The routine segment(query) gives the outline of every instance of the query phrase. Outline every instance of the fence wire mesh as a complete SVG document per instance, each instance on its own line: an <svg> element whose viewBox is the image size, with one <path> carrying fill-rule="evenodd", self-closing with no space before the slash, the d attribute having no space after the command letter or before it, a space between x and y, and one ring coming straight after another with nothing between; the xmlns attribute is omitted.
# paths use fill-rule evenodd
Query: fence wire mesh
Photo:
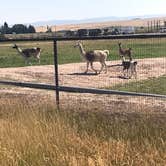
<svg viewBox="0 0 166 166"><path fill-rule="evenodd" d="M111 90L116 90L130 92L153 94L162 95L166 95L166 38L155 38L122 39L104 40L60 41L57 42L59 80L59 86L102 89ZM23 41L14 43L8 42L2 42L0 45L0 54L1 62L0 60L1 73L0 80L11 81L48 84L53 85L55 84L54 71L54 50L52 41ZM146 97L139 97L115 95L79 94L64 92L60 94L60 102L71 105L71 103L80 103L84 102L87 103L95 101L95 103L102 102L102 105L105 105L107 109L120 103L130 103L130 105L144 105L155 106L165 108L165 99L161 99ZM29 57L27 63L19 51L12 48L13 44L17 44L19 48L23 50L28 48L41 47L41 52L40 65L35 57ZM136 61L136 75L134 75L130 78L131 71L126 71L128 70L123 71L124 67L122 61L125 56L125 61L129 61L128 52L131 52L132 61ZM1 92L13 93L25 93L26 95L25 89L1 85ZM87 69L87 60L85 56L89 53L93 55L98 61L93 62L93 68L98 71L96 73L89 64L88 72L84 73ZM99 73L101 67L101 63L105 62L107 67L107 72L104 70ZM34 90L29 88L28 93L33 94ZM108 50L110 53L105 52L103 54L102 50ZM47 93L46 91L42 91L43 93Z"/></svg>

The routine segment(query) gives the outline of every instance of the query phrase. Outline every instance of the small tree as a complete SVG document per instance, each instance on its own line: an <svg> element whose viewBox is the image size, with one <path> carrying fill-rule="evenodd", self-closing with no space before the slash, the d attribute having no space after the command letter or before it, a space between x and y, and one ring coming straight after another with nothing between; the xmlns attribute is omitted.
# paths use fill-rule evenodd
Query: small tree
<svg viewBox="0 0 166 166"><path fill-rule="evenodd" d="M79 37L84 36L88 36L88 30L86 29L79 29L77 32L77 34Z"/></svg>
<svg viewBox="0 0 166 166"><path fill-rule="evenodd" d="M2 35L3 34L7 34L11 33L11 31L6 21L3 26L2 26L0 31Z"/></svg>
<svg viewBox="0 0 166 166"><path fill-rule="evenodd" d="M113 35L117 35L121 33L119 32L118 28L114 28L114 29L111 34Z"/></svg>
<svg viewBox="0 0 166 166"><path fill-rule="evenodd" d="M102 30L104 30L104 35L108 35L109 34L109 30L110 29L106 28Z"/></svg>
<svg viewBox="0 0 166 166"><path fill-rule="evenodd" d="M47 29L46 33L51 33L52 31L51 26L50 28L47 24Z"/></svg>
<svg viewBox="0 0 166 166"><path fill-rule="evenodd" d="M36 33L36 31L34 27L35 26L29 25L28 29L28 33Z"/></svg>
<svg viewBox="0 0 166 166"><path fill-rule="evenodd" d="M15 24L12 28L12 32L17 33L15 34L28 33L28 29L25 25L21 24Z"/></svg>
<svg viewBox="0 0 166 166"><path fill-rule="evenodd" d="M100 29L90 29L89 32L89 36L98 36L102 34L102 30Z"/></svg>
<svg viewBox="0 0 166 166"><path fill-rule="evenodd" d="M67 37L70 37L75 35L74 32L75 31L67 30L65 34Z"/></svg>

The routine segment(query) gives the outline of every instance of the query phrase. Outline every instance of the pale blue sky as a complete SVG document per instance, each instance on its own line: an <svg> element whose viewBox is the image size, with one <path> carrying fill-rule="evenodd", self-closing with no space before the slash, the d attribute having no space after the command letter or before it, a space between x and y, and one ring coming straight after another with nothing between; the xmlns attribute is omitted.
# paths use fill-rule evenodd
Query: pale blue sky
<svg viewBox="0 0 166 166"><path fill-rule="evenodd" d="M98 17L117 16L123 17L126 16L148 15L159 14L166 14L166 0L29 0L23 1L25 0L0 0L0 25L6 20L9 24L20 23L29 23L37 21L41 21L57 19L81 19Z"/></svg>

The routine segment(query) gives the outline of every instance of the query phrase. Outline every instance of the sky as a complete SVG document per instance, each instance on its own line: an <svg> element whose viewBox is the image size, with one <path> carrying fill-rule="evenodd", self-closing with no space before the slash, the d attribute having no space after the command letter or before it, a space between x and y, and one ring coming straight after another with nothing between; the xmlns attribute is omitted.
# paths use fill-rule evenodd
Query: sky
<svg viewBox="0 0 166 166"><path fill-rule="evenodd" d="M38 21L59 20L84 19L88 18L105 17L113 16L120 17L134 16L153 15L166 15L166 0L25 0L0 0L0 24L2 24L6 21L8 24L25 23L32 23Z"/></svg>

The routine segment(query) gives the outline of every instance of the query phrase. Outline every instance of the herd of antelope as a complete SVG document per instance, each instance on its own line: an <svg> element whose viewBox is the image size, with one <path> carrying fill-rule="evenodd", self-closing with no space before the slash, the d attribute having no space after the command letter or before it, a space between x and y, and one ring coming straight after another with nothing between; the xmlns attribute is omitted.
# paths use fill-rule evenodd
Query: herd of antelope
<svg viewBox="0 0 166 166"><path fill-rule="evenodd" d="M86 61L87 65L85 72L86 73L88 72L89 66L90 65L92 70L97 74L100 74L105 68L105 73L107 73L107 67L106 63L107 57L109 54L109 50L101 50L85 51L83 45L79 40L74 46L79 48L82 58ZM133 61L132 55L131 53L132 49L130 48L126 49L122 48L122 44L120 43L118 43L119 49L119 55L122 61L123 70L123 74L124 78L130 78L133 76L137 77L136 67L137 65L137 61ZM17 50L20 55L24 58L25 62L31 64L31 63L29 60L30 57L33 57L37 59L39 64L40 62L40 58L41 48L37 47L32 48L22 49L15 44L14 44L13 48ZM93 62L100 62L101 66L101 68L98 72L93 66ZM125 60L127 56L129 60Z"/></svg>

